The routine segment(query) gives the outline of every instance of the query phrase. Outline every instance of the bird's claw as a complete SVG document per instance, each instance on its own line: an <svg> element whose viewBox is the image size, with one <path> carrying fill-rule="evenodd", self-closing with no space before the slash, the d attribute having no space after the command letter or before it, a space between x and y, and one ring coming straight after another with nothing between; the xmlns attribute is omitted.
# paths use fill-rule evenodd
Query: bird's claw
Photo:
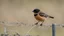
<svg viewBox="0 0 64 36"><path fill-rule="evenodd" d="M42 26L42 24L39 25Z"/></svg>
<svg viewBox="0 0 64 36"><path fill-rule="evenodd" d="M36 26L38 23L35 23Z"/></svg>

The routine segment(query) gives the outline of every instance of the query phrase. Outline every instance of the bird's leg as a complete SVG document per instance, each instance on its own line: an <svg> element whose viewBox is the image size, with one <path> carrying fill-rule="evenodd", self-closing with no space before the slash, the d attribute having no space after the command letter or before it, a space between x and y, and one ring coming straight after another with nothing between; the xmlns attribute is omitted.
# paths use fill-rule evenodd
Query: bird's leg
<svg viewBox="0 0 64 36"><path fill-rule="evenodd" d="M38 25L39 22L36 22L35 25Z"/></svg>
<svg viewBox="0 0 64 36"><path fill-rule="evenodd" d="M38 25L39 22L37 22L33 25L31 26Z"/></svg>
<svg viewBox="0 0 64 36"><path fill-rule="evenodd" d="M42 26L44 21L39 25Z"/></svg>
<svg viewBox="0 0 64 36"><path fill-rule="evenodd" d="M42 24L41 22L40 26L44 25Z"/></svg>

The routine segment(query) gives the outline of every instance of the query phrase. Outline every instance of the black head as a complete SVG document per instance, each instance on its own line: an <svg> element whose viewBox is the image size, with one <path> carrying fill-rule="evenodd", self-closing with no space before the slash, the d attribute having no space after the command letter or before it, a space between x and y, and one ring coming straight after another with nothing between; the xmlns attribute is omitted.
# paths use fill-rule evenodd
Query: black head
<svg viewBox="0 0 64 36"><path fill-rule="evenodd" d="M33 12L36 13L40 12L40 10L38 9L34 9Z"/></svg>

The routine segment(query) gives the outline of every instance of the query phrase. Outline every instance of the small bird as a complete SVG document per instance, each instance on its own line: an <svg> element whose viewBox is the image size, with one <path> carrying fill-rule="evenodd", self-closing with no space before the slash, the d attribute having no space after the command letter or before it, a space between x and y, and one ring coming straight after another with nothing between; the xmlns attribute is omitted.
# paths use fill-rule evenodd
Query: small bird
<svg viewBox="0 0 64 36"><path fill-rule="evenodd" d="M43 23L47 17L54 19L55 18L51 16L46 14L45 13L40 11L40 9L35 9L32 11L34 14L35 19L36 19L37 21L39 21L34 24L37 25L39 24L37 23L42 22L40 25L41 27L43 24Z"/></svg>

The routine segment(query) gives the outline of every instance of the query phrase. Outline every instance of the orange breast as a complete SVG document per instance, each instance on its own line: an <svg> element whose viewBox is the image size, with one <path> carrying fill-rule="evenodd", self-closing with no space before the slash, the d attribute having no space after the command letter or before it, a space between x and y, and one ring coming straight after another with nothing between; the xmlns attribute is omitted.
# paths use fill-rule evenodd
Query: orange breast
<svg viewBox="0 0 64 36"><path fill-rule="evenodd" d="M40 21L44 21L45 19L46 18L39 15L38 15L34 17L36 18L36 20Z"/></svg>

